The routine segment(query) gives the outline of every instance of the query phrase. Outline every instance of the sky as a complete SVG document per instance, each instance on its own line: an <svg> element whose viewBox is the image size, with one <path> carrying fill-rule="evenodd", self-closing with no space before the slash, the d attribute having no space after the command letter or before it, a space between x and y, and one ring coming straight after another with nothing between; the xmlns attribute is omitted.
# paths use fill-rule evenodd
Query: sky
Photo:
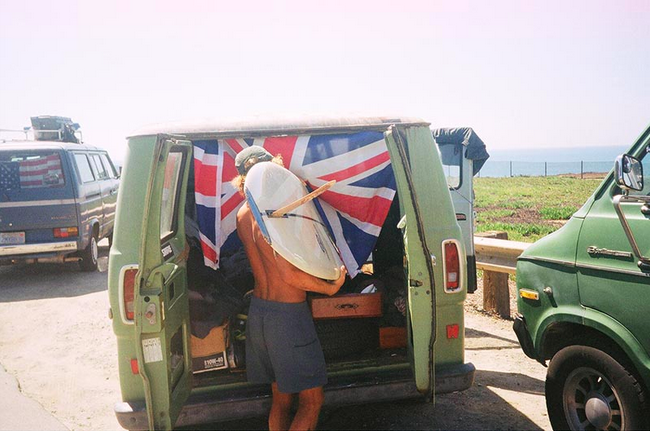
<svg viewBox="0 0 650 431"><path fill-rule="evenodd" d="M84 142L106 148L117 161L123 159L127 136L144 125L168 121L260 115L379 115L420 117L435 127L472 127L491 149L628 145L650 124L650 0L586 1L383 1L332 0L325 2L277 0L271 2L173 1L32 1L0 0L0 128L22 129L33 115L66 115L82 126Z"/></svg>

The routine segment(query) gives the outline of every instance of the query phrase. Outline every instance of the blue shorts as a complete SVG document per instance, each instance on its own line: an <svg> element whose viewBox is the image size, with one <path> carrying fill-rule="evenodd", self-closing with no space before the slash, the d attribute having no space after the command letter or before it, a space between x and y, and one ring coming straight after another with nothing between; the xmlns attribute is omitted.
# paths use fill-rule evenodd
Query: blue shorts
<svg viewBox="0 0 650 431"><path fill-rule="evenodd" d="M327 383L326 364L320 343L317 336L310 309L306 302L296 303L285 303L265 300L252 296L246 327L246 366L248 382L261 384L276 382L281 393L297 393L307 389L323 386Z"/></svg>

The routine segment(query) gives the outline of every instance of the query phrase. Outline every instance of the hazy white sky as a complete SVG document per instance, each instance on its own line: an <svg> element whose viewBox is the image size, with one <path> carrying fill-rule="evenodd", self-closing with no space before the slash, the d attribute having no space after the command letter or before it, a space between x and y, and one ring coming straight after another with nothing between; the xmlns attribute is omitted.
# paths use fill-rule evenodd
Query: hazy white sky
<svg viewBox="0 0 650 431"><path fill-rule="evenodd" d="M82 125L85 142L105 147L118 159L123 155L126 135L141 126L162 121L267 114L376 114L417 116L429 121L436 127L472 126L491 149L541 146L628 145L650 122L650 1L376 1L331 0L327 2L291 1L238 2L204 1L36 1L0 0L0 128L21 128L29 124L30 115L66 115Z"/></svg>

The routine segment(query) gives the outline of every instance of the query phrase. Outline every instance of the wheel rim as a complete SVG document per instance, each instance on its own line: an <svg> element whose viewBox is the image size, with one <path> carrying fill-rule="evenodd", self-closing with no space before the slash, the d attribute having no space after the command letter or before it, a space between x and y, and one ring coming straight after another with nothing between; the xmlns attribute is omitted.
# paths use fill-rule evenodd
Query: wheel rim
<svg viewBox="0 0 650 431"><path fill-rule="evenodd" d="M98 247L96 239L93 236L91 239L91 255L92 261L93 263L97 262L98 258Z"/></svg>
<svg viewBox="0 0 650 431"><path fill-rule="evenodd" d="M571 372L568 377L564 386L563 399L565 415L570 428L574 430L623 430L624 416L624 409L616 389L606 377L598 371L591 368L581 367Z"/></svg>

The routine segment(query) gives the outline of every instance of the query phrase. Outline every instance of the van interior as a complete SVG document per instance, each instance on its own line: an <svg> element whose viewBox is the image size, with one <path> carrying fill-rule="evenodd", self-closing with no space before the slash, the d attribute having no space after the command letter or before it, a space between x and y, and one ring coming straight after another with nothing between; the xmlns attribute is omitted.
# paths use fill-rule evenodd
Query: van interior
<svg viewBox="0 0 650 431"><path fill-rule="evenodd" d="M315 324L327 363L331 384L333 376L348 376L361 374L369 368L384 367L404 373L411 374L406 346L407 306L404 266L405 257L402 232L396 227L400 219L399 198L396 194L369 261L353 279L348 278L338 294L367 294L379 303L381 317L345 317L316 319ZM190 250L187 266L193 353L194 388L245 382L245 332L247 308L255 281L242 245L232 250L222 251L219 269L215 271L204 265L198 234L194 188L194 170L191 166L186 199L185 216L186 237ZM309 301L326 295L308 293ZM216 331L223 340L211 341ZM214 351L225 348L223 353Z"/></svg>

